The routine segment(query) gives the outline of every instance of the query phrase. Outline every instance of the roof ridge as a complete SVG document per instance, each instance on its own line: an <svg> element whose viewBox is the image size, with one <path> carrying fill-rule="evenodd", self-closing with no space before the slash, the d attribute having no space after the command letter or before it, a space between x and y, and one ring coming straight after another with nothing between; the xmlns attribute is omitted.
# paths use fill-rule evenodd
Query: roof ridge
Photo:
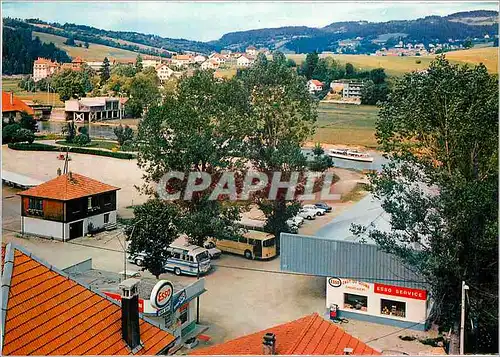
<svg viewBox="0 0 500 357"><path fill-rule="evenodd" d="M67 273L60 269L52 265L43 259L37 256L30 252L24 247L10 241L7 246L11 245L13 249L17 249L21 252L26 255L30 258L43 265L50 270L85 288L116 305L121 308L121 304L116 301L97 289L88 284L79 281L72 277ZM169 332L165 328L161 327L160 323L156 322L139 312L139 318L164 331ZM4 284L3 281L3 275L2 278L2 289ZM4 265L4 272L5 270L5 263ZM6 252L6 258L7 256L7 250ZM5 305L5 310L7 307Z"/></svg>
<svg viewBox="0 0 500 357"><path fill-rule="evenodd" d="M5 330L6 315L8 302L8 298L10 290L11 281L14 259L14 250L9 242L5 247L4 260L1 281L2 300L1 303L1 325L2 329L1 331L2 337L1 335L0 351L0 355L2 355Z"/></svg>
<svg viewBox="0 0 500 357"><path fill-rule="evenodd" d="M319 315L318 313L314 312L314 313L310 315L310 320L306 323L302 331L298 337L297 338L295 342L284 354L291 355L294 350L295 350L302 340L307 333L314 322Z"/></svg>

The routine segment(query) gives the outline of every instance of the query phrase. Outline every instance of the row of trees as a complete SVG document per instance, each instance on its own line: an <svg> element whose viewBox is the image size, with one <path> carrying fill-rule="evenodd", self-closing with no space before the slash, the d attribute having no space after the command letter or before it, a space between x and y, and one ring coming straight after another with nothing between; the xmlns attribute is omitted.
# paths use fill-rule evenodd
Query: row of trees
<svg viewBox="0 0 500 357"><path fill-rule="evenodd" d="M151 201L134 209L134 219L127 232L131 241L131 252L145 251L148 256L144 265L156 275L161 270L164 248L181 233L186 234L191 242L201 246L208 237L219 238L241 234L236 222L242 210L251 202L255 202L267 217L265 229L278 237L281 232L290 230L285 221L297 213L300 204L294 199L286 200L284 191L278 191L276 200L268 200L266 195L254 195L244 204L223 200L228 196L218 195L218 200L208 200L215 187L210 187L206 192L195 194L190 201L180 200L165 202L155 197L153 189L165 173L171 171L208 173L212 178L221 178L226 171L237 172L237 188L241 190L241 178L249 165L270 178L275 171L282 172L282 182L294 171L305 172L307 163L301 152L301 146L312 133L316 115L316 102L308 93L304 78L288 67L285 56L280 53L275 53L271 62L263 55L259 55L254 66L239 73L236 78L219 82L210 71L196 71L192 77L182 77L175 93L167 94L160 105L152 104L138 127L138 164L145 173L145 183L141 191L154 197ZM184 187L180 181L176 181L167 188L183 191ZM317 171L324 171L332 162L318 162Z"/></svg>

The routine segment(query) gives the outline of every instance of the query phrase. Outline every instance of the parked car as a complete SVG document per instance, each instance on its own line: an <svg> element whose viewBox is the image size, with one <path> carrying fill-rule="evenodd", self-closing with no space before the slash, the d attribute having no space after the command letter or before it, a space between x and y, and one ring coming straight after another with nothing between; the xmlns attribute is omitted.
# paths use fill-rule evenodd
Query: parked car
<svg viewBox="0 0 500 357"><path fill-rule="evenodd" d="M306 219L310 220L314 220L316 216L315 212L311 211L312 210L307 210L301 209L298 214L298 216L299 216Z"/></svg>
<svg viewBox="0 0 500 357"><path fill-rule="evenodd" d="M298 227L299 227L303 224L304 220L304 218L299 216L295 216L289 219L288 219L286 223L289 225L294 225Z"/></svg>
<svg viewBox="0 0 500 357"><path fill-rule="evenodd" d="M325 210L321 208L319 208L314 205L305 205L301 208L305 210L314 212L314 215L319 216L323 215L325 214Z"/></svg>
<svg viewBox="0 0 500 357"><path fill-rule="evenodd" d="M319 203L315 203L314 206L318 207L316 208L324 209L327 213L332 211L332 207L324 203L320 202Z"/></svg>
<svg viewBox="0 0 500 357"><path fill-rule="evenodd" d="M222 252L221 251L220 249L216 248L216 247L215 243L211 241L207 241L204 245L204 248L208 250L209 255L211 259L216 259L220 257Z"/></svg>
<svg viewBox="0 0 500 357"><path fill-rule="evenodd" d="M127 260L132 263L133 263L138 266L143 266L146 255L146 253L140 252L142 253L137 253L133 254L127 253Z"/></svg>

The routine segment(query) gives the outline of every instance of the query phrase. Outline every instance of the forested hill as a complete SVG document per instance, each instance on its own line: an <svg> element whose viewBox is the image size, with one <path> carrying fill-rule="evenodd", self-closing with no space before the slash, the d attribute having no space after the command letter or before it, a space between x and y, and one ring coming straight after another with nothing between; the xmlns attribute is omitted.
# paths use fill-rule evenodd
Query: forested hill
<svg viewBox="0 0 500 357"><path fill-rule="evenodd" d="M2 73L7 75L16 74L25 74L32 73L33 63L38 57L48 58L60 62L70 62L71 60L65 51L58 48L52 43L47 44L41 42L39 38L32 39L32 31L28 28L12 28L4 25L3 32Z"/></svg>
<svg viewBox="0 0 500 357"><path fill-rule="evenodd" d="M462 12L449 15L444 17L436 16L430 16L414 20L405 20L374 23L363 21L337 22L328 25L322 28L298 27L286 27L235 32L226 34L212 44L217 46L241 49L249 45L283 49L298 52L325 51L334 51L338 46L338 41L361 38L367 43L385 38L400 37L410 41L428 43L432 41L437 42L446 42L450 39L457 40L465 40L471 38L482 38L487 34L491 37L498 34L498 12L493 11L477 10L479 11Z"/></svg>

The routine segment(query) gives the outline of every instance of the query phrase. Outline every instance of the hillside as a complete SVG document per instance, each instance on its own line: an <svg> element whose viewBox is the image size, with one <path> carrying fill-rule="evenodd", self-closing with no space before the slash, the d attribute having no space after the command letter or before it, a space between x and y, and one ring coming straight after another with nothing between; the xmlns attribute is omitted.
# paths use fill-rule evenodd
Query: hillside
<svg viewBox="0 0 500 357"><path fill-rule="evenodd" d="M450 39L459 40L464 40L468 38L482 38L486 33L492 37L498 34L498 12L479 10L452 14L445 17L431 16L414 20L391 21L378 23L363 21L335 22L322 28L298 27L285 27L269 29L261 29L228 33L212 43L217 46L241 49L249 45L259 45L273 49L278 48L285 51L291 51L299 53L306 53L314 51L335 51L339 46L341 40L361 38L359 45L366 47L366 51L371 52L373 43L382 38L389 39L393 33L395 38L404 37L407 41L428 43L431 41L446 42Z"/></svg>
<svg viewBox="0 0 500 357"><path fill-rule="evenodd" d="M406 57L392 56L385 57L381 56L351 55L338 55L322 54L320 57L332 56L337 61L342 64L349 63L353 64L356 69L367 70L377 68L384 68L387 74L393 76L398 76L410 71L426 69L435 56ZM445 53L447 59L454 63L462 64L466 63L473 64L483 63L491 73L498 73L498 48L475 48L467 50L455 51ZM306 55L302 54L290 54L286 57L294 59L297 64L301 64L304 60Z"/></svg>
<svg viewBox="0 0 500 357"><path fill-rule="evenodd" d="M111 60L113 59L124 60L135 60L138 54L138 53L130 51L98 44L92 43L89 44L89 48L69 46L65 45L66 37L59 36L40 32L33 32L32 34L33 38L39 37L42 42L47 43L53 42L57 47L67 52L69 56L74 57L78 56L87 61L102 61L106 57ZM76 40L77 44L83 42Z"/></svg>

